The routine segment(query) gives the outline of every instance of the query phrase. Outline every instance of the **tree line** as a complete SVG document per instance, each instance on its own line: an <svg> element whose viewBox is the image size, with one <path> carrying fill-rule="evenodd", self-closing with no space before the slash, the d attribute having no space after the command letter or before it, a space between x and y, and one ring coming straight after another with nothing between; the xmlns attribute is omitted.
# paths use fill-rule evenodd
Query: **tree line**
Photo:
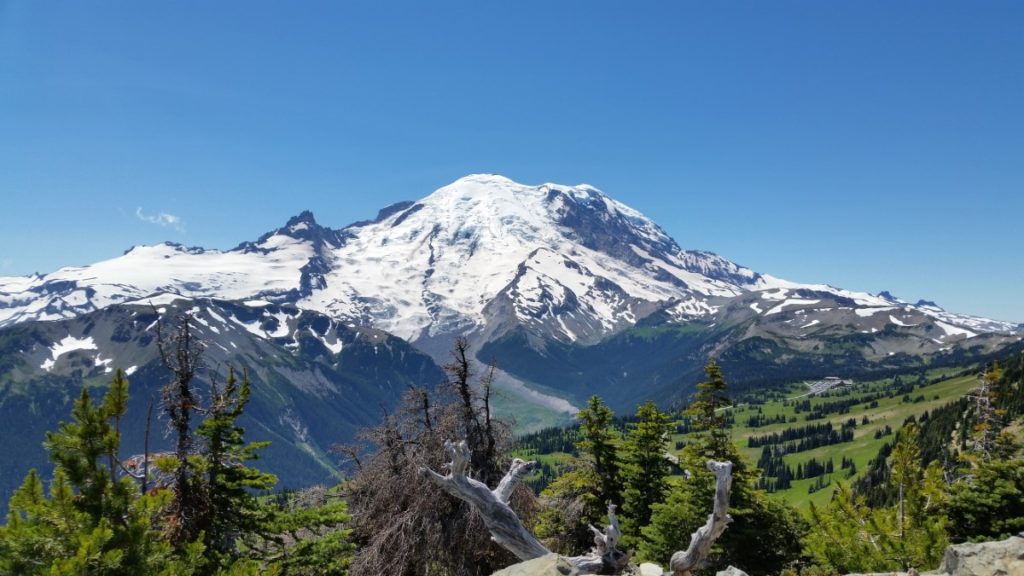
<svg viewBox="0 0 1024 576"><path fill-rule="evenodd" d="M779 432L763 435L753 435L748 438L748 447L755 448L770 445L786 444L787 448L784 453L799 452L833 444L852 441L857 422L855 418L851 418L841 424L839 430L835 430L831 423L816 424L795 428L787 428Z"/></svg>

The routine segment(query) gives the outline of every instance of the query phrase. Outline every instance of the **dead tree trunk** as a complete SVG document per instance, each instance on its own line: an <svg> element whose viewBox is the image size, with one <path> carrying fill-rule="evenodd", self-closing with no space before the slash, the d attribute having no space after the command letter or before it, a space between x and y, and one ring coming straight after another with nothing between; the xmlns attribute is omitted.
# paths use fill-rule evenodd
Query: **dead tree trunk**
<svg viewBox="0 0 1024 576"><path fill-rule="evenodd" d="M732 463L708 461L707 466L716 477L716 489L713 510L706 523L691 535L691 541L687 550L674 553L670 561L670 566L673 576L689 576L691 570L698 567L701 562L706 558L714 541L722 534L732 519L727 512L729 503L732 477Z"/></svg>
<svg viewBox="0 0 1024 576"><path fill-rule="evenodd" d="M550 554L549 550L532 534L523 526L521 521L508 505L508 500L517 481L526 474L534 463L515 459L508 472L493 492L484 484L466 475L471 456L465 441L454 444L447 440L444 447L452 459L449 465L450 473L443 476L425 467L420 467L420 472L428 477L452 495L473 505L481 515L495 542L512 552L521 560L527 560Z"/></svg>
<svg viewBox="0 0 1024 576"><path fill-rule="evenodd" d="M456 444L446 440L445 449L451 458L448 475L441 475L423 466L419 471L452 495L473 505L481 516L492 535L493 540L511 552L523 562L552 553L528 530L507 504L515 485L535 463L514 459L508 472L493 491L481 482L466 475L472 457L464 440ZM716 478L716 490L713 510L706 524L693 533L688 550L673 553L670 565L673 576L686 576L706 558L712 545L732 520L727 512L731 488L732 463L708 461L707 465ZM614 504L609 504L608 512L609 524L603 531L590 527L595 534L595 548L587 555L567 559L582 574L618 574L628 565L629 555L616 548L621 534Z"/></svg>

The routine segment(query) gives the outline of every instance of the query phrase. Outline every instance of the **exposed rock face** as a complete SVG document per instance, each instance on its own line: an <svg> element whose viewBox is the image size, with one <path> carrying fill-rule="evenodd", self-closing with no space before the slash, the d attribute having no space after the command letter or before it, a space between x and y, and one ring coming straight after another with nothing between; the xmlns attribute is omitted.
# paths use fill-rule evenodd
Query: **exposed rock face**
<svg viewBox="0 0 1024 576"><path fill-rule="evenodd" d="M1024 533L1002 541L953 545L947 549L942 564L936 574L955 576L1024 576Z"/></svg>

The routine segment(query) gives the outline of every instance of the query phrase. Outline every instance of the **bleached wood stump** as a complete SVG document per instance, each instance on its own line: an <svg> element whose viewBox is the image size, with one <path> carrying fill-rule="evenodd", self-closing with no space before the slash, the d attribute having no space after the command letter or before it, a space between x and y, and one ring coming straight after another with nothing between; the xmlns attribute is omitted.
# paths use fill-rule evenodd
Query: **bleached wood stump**
<svg viewBox="0 0 1024 576"><path fill-rule="evenodd" d="M732 463L709 461L706 466L716 476L716 490L712 513L708 517L707 522L691 535L691 541L688 548L684 551L678 551L672 555L669 566L673 576L689 576L691 570L698 567L701 562L706 558L714 542L724 531L732 519L727 512L730 498L732 474Z"/></svg>
<svg viewBox="0 0 1024 576"><path fill-rule="evenodd" d="M511 552L522 561L531 560L551 553L522 523L508 503L516 484L536 464L518 459L513 460L509 470L494 490L467 475L471 455L466 443L446 441L445 449L451 458L448 474L442 475L423 466L419 471L443 488L448 493L473 505L480 514L492 535L493 540ZM707 465L716 478L716 490L713 511L709 516L706 524L692 534L689 547L672 555L670 565L673 576L686 576L705 559L713 543L723 532L731 520L727 512L731 487L732 463L708 461ZM608 512L609 524L602 530L589 526L595 535L595 547L588 554L567 559L582 574L617 574L629 564L630 555L618 549L618 543L621 533L614 504L609 503Z"/></svg>

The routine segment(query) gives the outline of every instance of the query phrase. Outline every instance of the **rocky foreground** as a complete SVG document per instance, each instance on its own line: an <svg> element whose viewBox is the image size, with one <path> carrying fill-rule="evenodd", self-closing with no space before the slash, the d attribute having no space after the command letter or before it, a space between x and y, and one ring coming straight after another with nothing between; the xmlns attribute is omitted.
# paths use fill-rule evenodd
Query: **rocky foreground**
<svg viewBox="0 0 1024 576"><path fill-rule="evenodd" d="M941 566L936 570L920 573L915 571L878 573L867 575L847 575L852 576L954 576L1024 576L1024 533L1002 541L951 545L946 552ZM580 573L563 557L553 554L514 565L497 572L492 576L575 576ZM651 564L643 564L632 568L630 573L636 576L661 576L665 574L661 567ZM747 576L743 571L731 566L725 570L718 572L716 576Z"/></svg>

